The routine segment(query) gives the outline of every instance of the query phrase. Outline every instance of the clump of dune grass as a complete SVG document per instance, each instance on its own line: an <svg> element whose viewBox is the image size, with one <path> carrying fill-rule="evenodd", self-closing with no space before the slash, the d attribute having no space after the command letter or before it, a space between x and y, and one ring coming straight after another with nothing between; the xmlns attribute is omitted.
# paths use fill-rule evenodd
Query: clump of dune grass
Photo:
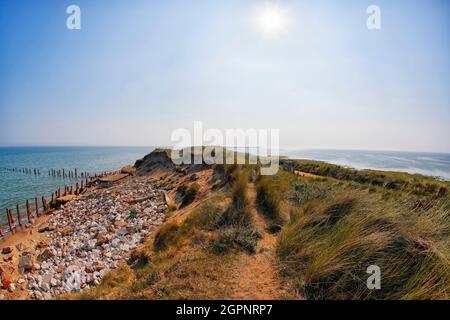
<svg viewBox="0 0 450 320"><path fill-rule="evenodd" d="M182 201L181 206L182 207L184 207L188 205L194 201L200 189L200 185L197 183L193 183L186 188L185 194Z"/></svg>
<svg viewBox="0 0 450 320"><path fill-rule="evenodd" d="M357 191L331 196L323 200L309 202L302 207L293 210L291 222L280 233L277 246L277 255L285 275L293 280L297 289L308 299L448 299L450 290L449 253L448 246L450 201L448 199L430 200L428 206L418 209L410 198L403 201L384 200L380 194ZM369 290L365 284L369 275L365 272L370 265L380 266L381 272L381 290Z"/></svg>
<svg viewBox="0 0 450 320"><path fill-rule="evenodd" d="M155 238L153 244L155 250L158 251L165 250L171 245L175 244L177 241L177 237L180 226L178 225L176 221L172 221L163 225L158 231L155 236Z"/></svg>
<svg viewBox="0 0 450 320"><path fill-rule="evenodd" d="M270 221L269 231L276 232L280 230L282 226L285 222L285 219L282 215L281 201L282 199L276 184L269 177L265 176L260 176L256 183L256 187L257 195L256 200L258 208Z"/></svg>
<svg viewBox="0 0 450 320"><path fill-rule="evenodd" d="M211 246L213 252L220 254L227 252L234 248L242 249L251 254L255 253L257 243L261 236L256 230L254 226L254 222L248 207L249 203L247 194L248 188L248 176L246 172L240 169L236 169L233 174L232 198L229 206L215 221L215 227L218 231L218 236L212 241Z"/></svg>
<svg viewBox="0 0 450 320"><path fill-rule="evenodd" d="M391 172L376 170L358 170L328 163L320 161L308 160L296 160L296 170L314 174L316 175L329 177L340 180L352 181L363 184L384 188L390 190L405 192L420 196L448 197L450 189L450 182L446 181L440 181L432 177L425 176L418 174L412 174L400 172Z"/></svg>
<svg viewBox="0 0 450 320"><path fill-rule="evenodd" d="M248 254L254 254L255 252L257 243L261 236L255 229L249 226L234 226L223 229L219 234L217 238L212 241L211 246L213 252L217 254L221 254L229 252L233 248L245 250Z"/></svg>

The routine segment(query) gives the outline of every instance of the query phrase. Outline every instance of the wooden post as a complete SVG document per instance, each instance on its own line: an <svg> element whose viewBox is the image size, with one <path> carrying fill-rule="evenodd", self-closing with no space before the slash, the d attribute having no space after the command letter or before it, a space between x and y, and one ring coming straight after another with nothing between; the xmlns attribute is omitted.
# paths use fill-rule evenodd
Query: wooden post
<svg viewBox="0 0 450 320"><path fill-rule="evenodd" d="M39 217L39 210L38 199L39 198L35 197L35 211L36 217Z"/></svg>
<svg viewBox="0 0 450 320"><path fill-rule="evenodd" d="M69 194L72 195L73 195L73 186L70 186L70 190Z"/></svg>
<svg viewBox="0 0 450 320"><path fill-rule="evenodd" d="M61 197L61 189L59 186L58 191L58 197Z"/></svg>
<svg viewBox="0 0 450 320"><path fill-rule="evenodd" d="M77 197L79 194L79 184L77 181L76 185L76 189L75 194Z"/></svg>
<svg viewBox="0 0 450 320"><path fill-rule="evenodd" d="M8 220L8 223L11 234L14 234L14 232L12 224L13 224L11 215L10 214L10 210L8 209L6 209L7 216Z"/></svg>
<svg viewBox="0 0 450 320"><path fill-rule="evenodd" d="M4 242L4 237L3 232L0 224L0 236Z"/></svg>
<svg viewBox="0 0 450 320"><path fill-rule="evenodd" d="M81 187L80 192L83 192L84 190L84 180L81 180Z"/></svg>
<svg viewBox="0 0 450 320"><path fill-rule="evenodd" d="M74 173L75 171L75 178L79 177L78 176L77 171L76 167Z"/></svg>
<svg viewBox="0 0 450 320"><path fill-rule="evenodd" d="M31 217L31 211L30 207L29 200L26 200L26 205L27 213L28 223L30 223Z"/></svg>
<svg viewBox="0 0 450 320"><path fill-rule="evenodd" d="M19 226L22 227L22 220L20 212L20 207L18 202L16 206L16 207L18 219Z"/></svg>
<svg viewBox="0 0 450 320"><path fill-rule="evenodd" d="M47 211L47 204L45 196L42 196L42 200L43 212Z"/></svg>
<svg viewBox="0 0 450 320"><path fill-rule="evenodd" d="M13 225L13 228L15 228L15 220L13 214L12 209L9 209L9 213L11 218L11 221Z"/></svg>

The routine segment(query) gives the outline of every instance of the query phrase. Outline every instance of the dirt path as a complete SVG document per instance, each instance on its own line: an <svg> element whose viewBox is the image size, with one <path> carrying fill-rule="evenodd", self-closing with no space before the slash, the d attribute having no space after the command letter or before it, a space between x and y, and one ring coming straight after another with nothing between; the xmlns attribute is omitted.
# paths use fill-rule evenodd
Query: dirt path
<svg viewBox="0 0 450 320"><path fill-rule="evenodd" d="M256 193L253 184L249 184L248 194L251 204L251 211L256 225L263 238L258 243L255 255L249 255L242 253L238 259L236 264L233 268L233 272L230 281L230 299L247 299L264 300L283 299L287 295L279 280L277 271L275 265L275 254L276 236L267 232L267 223L263 217L259 214L255 206Z"/></svg>

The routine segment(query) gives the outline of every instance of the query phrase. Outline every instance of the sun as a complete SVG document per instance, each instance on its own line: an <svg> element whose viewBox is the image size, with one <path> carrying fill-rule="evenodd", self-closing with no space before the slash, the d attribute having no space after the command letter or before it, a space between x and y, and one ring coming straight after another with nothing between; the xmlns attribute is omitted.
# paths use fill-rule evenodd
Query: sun
<svg viewBox="0 0 450 320"><path fill-rule="evenodd" d="M286 14L280 7L272 5L267 5L259 12L258 19L258 23L259 27L263 33L270 36L274 36L280 34L286 30L287 22L287 18Z"/></svg>

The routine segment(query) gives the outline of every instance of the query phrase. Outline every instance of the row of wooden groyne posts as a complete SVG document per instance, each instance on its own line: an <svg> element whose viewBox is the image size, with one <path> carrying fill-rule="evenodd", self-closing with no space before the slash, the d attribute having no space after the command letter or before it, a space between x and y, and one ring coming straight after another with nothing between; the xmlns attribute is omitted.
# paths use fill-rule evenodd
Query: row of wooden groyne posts
<svg viewBox="0 0 450 320"><path fill-rule="evenodd" d="M32 225L34 222L33 218L37 218L44 214L48 213L52 209L56 209L59 205L67 202L71 200L70 196L78 196L83 193L99 178L118 173L118 170L96 174L92 177L87 173L83 173L83 178L80 182L76 182L75 188L72 186L65 185L63 193L60 188L52 193L50 202L48 202L45 195L42 196L39 201L38 197L34 197L34 210L31 209L30 202L27 198L25 206L26 206L27 223L25 224L21 214L19 202L16 206L16 215L14 214L12 209L6 207L6 214L8 222L9 234L12 235L16 233L17 229L16 220L15 216L16 216L18 227L21 229L27 225ZM2 223L0 223L0 238L4 241L6 235L3 231L2 227ZM41 201L42 206L42 210L41 212L39 202Z"/></svg>
<svg viewBox="0 0 450 320"><path fill-rule="evenodd" d="M80 172L75 168L74 170L58 169L56 169L52 168L48 170L48 176L57 178L82 179L88 178L91 175L87 172ZM5 170L10 172L21 173L22 173L30 175L40 176L42 171L38 168L2 168Z"/></svg>

